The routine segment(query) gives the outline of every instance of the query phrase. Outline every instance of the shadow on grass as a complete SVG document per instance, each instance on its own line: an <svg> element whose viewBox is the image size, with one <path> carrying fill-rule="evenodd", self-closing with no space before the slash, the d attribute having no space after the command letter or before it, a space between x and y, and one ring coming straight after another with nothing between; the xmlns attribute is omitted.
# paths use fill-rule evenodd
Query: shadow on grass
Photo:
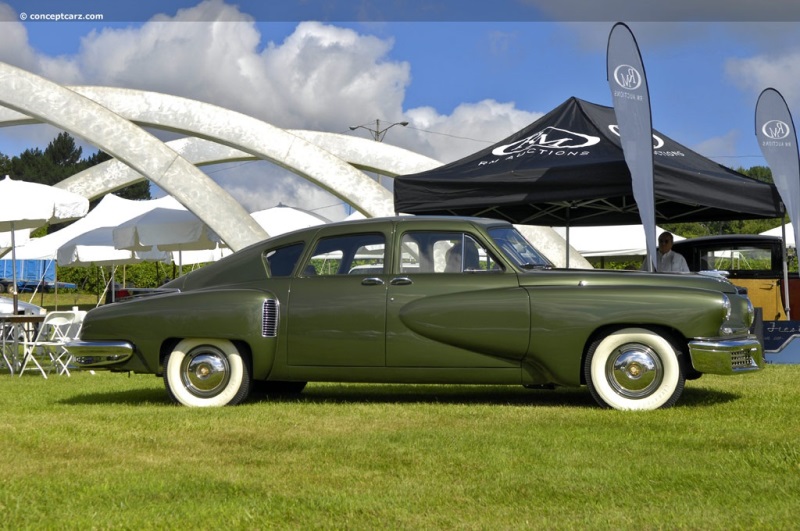
<svg viewBox="0 0 800 531"><path fill-rule="evenodd" d="M578 388L559 388L555 390L534 390L511 386L407 385L333 385L317 386L311 384L302 394L294 395L275 396L255 393L251 395L250 402L274 401L308 403L423 403L499 405L505 405L529 407L561 407L598 408L597 404L586 387ZM703 389L685 389L676 406L681 407L708 407L737 400L741 397L736 394Z"/></svg>
<svg viewBox="0 0 800 531"><path fill-rule="evenodd" d="M676 405L679 407L704 407L733 402L741 398L741 395L733 393L727 392L704 389L686 388Z"/></svg>
<svg viewBox="0 0 800 531"><path fill-rule="evenodd" d="M338 404L382 404L405 403L414 404L497 405L531 407L549 407L594 408L598 407L586 388L561 388L554 390L536 390L507 386L414 385L358 384L315 384L311 383L302 394L290 395L275 395L253 392L246 403L252 405L275 402L287 403ZM86 393L61 400L61 404L76 405L115 404L143 406L160 405L173 406L164 389L141 389L115 392ZM738 394L702 389L685 389L676 407L708 407L734 401L740 398Z"/></svg>
<svg viewBox="0 0 800 531"><path fill-rule="evenodd" d="M532 406L595 407L595 403L585 389L531 390L515 387L493 386L419 385L346 384L315 384L311 383L302 394L290 395L275 395L253 391L246 403L252 405L266 403L297 403L332 404L353 403L368 404L372 403L465 404ZM164 389L139 389L114 392L97 392L81 394L60 400L60 404L81 405L114 404L147 406L154 405L172 405Z"/></svg>
<svg viewBox="0 0 800 531"><path fill-rule="evenodd" d="M73 396L59 401L59 403L69 405L84 405L117 404L142 406L159 405L172 405L164 389L135 389L115 392L103 392L89 393Z"/></svg>
<svg viewBox="0 0 800 531"><path fill-rule="evenodd" d="M582 407L595 407L595 403L585 389L531 390L520 387L506 386L419 385L353 384L336 385L332 384L320 385L310 384L303 393L295 395L273 395L261 393L253 393L248 401L254 403L274 401L323 404L354 403L392 403L478 405L545 406Z"/></svg>

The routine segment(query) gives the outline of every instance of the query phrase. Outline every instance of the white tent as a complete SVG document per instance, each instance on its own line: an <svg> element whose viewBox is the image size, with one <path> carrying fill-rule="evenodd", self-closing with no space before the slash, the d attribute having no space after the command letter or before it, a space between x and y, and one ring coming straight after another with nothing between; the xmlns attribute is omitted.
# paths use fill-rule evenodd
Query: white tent
<svg viewBox="0 0 800 531"><path fill-rule="evenodd" d="M154 208L119 225L113 232L114 244L119 249L148 249L155 247L164 251L181 251L215 249L221 242L219 237L197 216L171 196L166 196L156 200L159 204Z"/></svg>
<svg viewBox="0 0 800 531"><path fill-rule="evenodd" d="M12 242L11 233L9 230L4 232L0 232L0 258L11 250ZM31 229L14 230L14 240L16 245L19 246L23 245L29 241Z"/></svg>
<svg viewBox="0 0 800 531"><path fill-rule="evenodd" d="M618 225L612 226L569 227L569 244L584 257L637 256L646 256L646 240L643 225ZM558 234L566 239L567 232L565 227L552 227ZM664 231L661 227L656 227L656 237ZM685 238L673 234L674 241L678 241Z"/></svg>
<svg viewBox="0 0 800 531"><path fill-rule="evenodd" d="M270 236L276 236L288 232L327 223L331 221L321 216L305 210L279 205L278 206L263 210L251 213L251 215L261 227L265 229Z"/></svg>
<svg viewBox="0 0 800 531"><path fill-rule="evenodd" d="M164 251L153 250L147 251L138 251L115 249L112 235L113 227L100 227L81 234L60 246L57 251L57 263L62 266L117 265L124 265L149 261L171 262L171 255Z"/></svg>
<svg viewBox="0 0 800 531"><path fill-rule="evenodd" d="M27 244L18 247L17 254L17 259L55 259L61 246L80 235L102 227L113 227L158 205L150 201L137 201L121 198L112 194L108 194L87 215L68 226L44 237L30 240Z"/></svg>
<svg viewBox="0 0 800 531"><path fill-rule="evenodd" d="M792 223L787 223L785 227L786 247L792 248L796 247L793 227ZM760 233L762 235L779 237L779 238L783 236L783 230L781 226L779 226L764 232Z"/></svg>

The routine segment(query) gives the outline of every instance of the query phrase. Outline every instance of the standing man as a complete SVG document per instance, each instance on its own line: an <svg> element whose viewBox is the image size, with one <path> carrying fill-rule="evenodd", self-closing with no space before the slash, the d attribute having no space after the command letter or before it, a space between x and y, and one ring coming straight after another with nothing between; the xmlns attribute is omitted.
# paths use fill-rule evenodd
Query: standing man
<svg viewBox="0 0 800 531"><path fill-rule="evenodd" d="M672 251L673 239L673 235L666 231L658 236L658 244L656 266L656 272L677 272L686 273L690 272L685 258L679 253ZM641 268L646 271L646 261Z"/></svg>

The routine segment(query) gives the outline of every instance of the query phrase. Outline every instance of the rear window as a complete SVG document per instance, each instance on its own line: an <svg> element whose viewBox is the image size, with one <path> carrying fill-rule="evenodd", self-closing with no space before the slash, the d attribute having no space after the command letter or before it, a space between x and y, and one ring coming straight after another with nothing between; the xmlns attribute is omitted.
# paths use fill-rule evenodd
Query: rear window
<svg viewBox="0 0 800 531"><path fill-rule="evenodd" d="M302 276L326 276L356 274L379 274L383 272L385 261L385 239L383 234L358 234L325 238L319 241L311 257L303 270Z"/></svg>
<svg viewBox="0 0 800 531"><path fill-rule="evenodd" d="M265 252L265 257L270 273L270 277L283 277L291 275L303 250L303 243L298 243L275 249L269 250Z"/></svg>

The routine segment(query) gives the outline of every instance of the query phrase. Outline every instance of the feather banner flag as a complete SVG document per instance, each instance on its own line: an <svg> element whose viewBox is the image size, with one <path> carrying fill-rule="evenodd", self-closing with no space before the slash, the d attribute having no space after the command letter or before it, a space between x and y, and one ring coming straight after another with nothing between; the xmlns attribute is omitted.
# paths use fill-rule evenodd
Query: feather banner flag
<svg viewBox="0 0 800 531"><path fill-rule="evenodd" d="M771 170L774 182L793 227L796 242L800 241L800 157L798 153L797 139L791 114L784 98L778 91L772 88L766 88L760 95L756 103L755 122L756 135L762 153ZM788 270L784 259L784 276L788 278ZM785 298L787 302L786 312L789 316L788 292ZM788 289L788 281L783 284Z"/></svg>
<svg viewBox="0 0 800 531"><path fill-rule="evenodd" d="M625 160L632 177L632 190L646 235L648 270L653 271L657 262L655 206L653 175L653 164L652 123L649 93L644 67L636 40L628 26L623 23L616 23L610 32L607 50L607 77L611 93Z"/></svg>

